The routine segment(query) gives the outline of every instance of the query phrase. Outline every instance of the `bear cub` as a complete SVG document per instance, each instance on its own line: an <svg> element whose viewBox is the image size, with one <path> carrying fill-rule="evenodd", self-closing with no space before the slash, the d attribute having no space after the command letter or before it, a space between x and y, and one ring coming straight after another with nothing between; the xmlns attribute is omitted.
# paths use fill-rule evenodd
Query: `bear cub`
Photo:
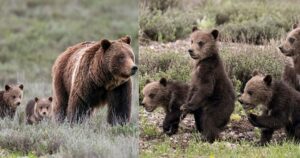
<svg viewBox="0 0 300 158"><path fill-rule="evenodd" d="M23 96L23 88L24 88L23 84L19 84L21 85L5 85L5 89L4 91L0 91L0 117L3 118L8 116L11 118L13 118L15 114L17 108L21 103Z"/></svg>
<svg viewBox="0 0 300 158"><path fill-rule="evenodd" d="M279 45L279 50L280 50L282 54L288 57L292 60L291 63L286 64L282 77L282 80L286 82L289 85L294 88L298 91L300 91L300 29L299 25L295 24L293 26L293 30L290 32L288 34L286 39L280 47Z"/></svg>
<svg viewBox="0 0 300 158"><path fill-rule="evenodd" d="M142 91L144 97L141 104L145 109L145 110L149 112L153 112L157 107L162 107L164 110L166 115L165 116L163 123L163 132L170 136L176 133L177 133L180 120L181 113L180 108L185 102L187 95L189 87L189 85L181 82L168 80L162 77L159 81L155 81L151 82L147 79L146 84ZM199 117L195 114L195 118Z"/></svg>
<svg viewBox="0 0 300 158"><path fill-rule="evenodd" d="M261 137L258 145L265 145L271 140L273 132L278 129L285 127L287 134L289 138L294 138L299 141L300 135L300 93L293 88L289 86L283 81L273 81L272 76L268 75L264 75L257 72L253 72L253 76L246 84L243 94L238 99L240 103L249 107L255 108L257 105L262 104L264 108L262 115L258 116L254 114L249 114L248 119L251 124L256 127L261 128Z"/></svg>
<svg viewBox="0 0 300 158"><path fill-rule="evenodd" d="M183 110L183 115L189 112L197 111L201 112L198 122L200 122L199 132L202 132L205 140L211 143L215 141L218 136L219 132L224 128L229 121L234 108L235 97L235 93L231 82L225 71L221 57L220 59L217 43L219 32L218 30L206 31L199 30L198 28L194 27L191 36L191 47L188 51L191 57L191 58L195 60L193 69L192 74L191 86L186 103L180 108Z"/></svg>
<svg viewBox="0 0 300 158"><path fill-rule="evenodd" d="M30 100L27 104L26 109L26 115L27 123L30 124L37 123L44 119L48 119L51 118L51 113L52 109L51 107L52 101L52 97L46 98L42 98L40 99L36 97L34 100Z"/></svg>

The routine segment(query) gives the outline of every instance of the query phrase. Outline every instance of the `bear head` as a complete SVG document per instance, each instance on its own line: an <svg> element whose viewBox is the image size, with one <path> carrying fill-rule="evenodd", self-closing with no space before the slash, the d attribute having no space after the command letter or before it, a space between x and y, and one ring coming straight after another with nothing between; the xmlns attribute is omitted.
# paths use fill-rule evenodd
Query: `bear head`
<svg viewBox="0 0 300 158"><path fill-rule="evenodd" d="M144 97L143 98L141 105L142 106L144 107L146 111L151 112L153 112L156 108L160 106L164 106L168 100L168 95L169 93L167 87L167 80L164 78L162 78L158 81L156 81L150 82L148 79L145 86L142 91Z"/></svg>
<svg viewBox="0 0 300 158"><path fill-rule="evenodd" d="M50 118L52 109L51 107L52 101L52 97L46 98L42 98L40 99L36 97L35 98L34 115L39 118Z"/></svg>
<svg viewBox="0 0 300 158"><path fill-rule="evenodd" d="M283 45L279 46L279 50L286 56L292 57L300 55L300 27L296 24L293 25L293 30L290 32L288 34L285 40L282 44Z"/></svg>
<svg viewBox="0 0 300 158"><path fill-rule="evenodd" d="M188 50L190 57L196 60L202 60L211 56L218 52L217 44L217 40L219 33L219 31L215 29L209 32L200 30L196 27L195 28L194 26L193 31L190 36L191 48Z"/></svg>
<svg viewBox="0 0 300 158"><path fill-rule="evenodd" d="M5 85L5 90L3 96L4 100L6 103L10 108L15 110L21 103L23 96L23 88L24 88L23 84L19 84L21 85Z"/></svg>
<svg viewBox="0 0 300 158"><path fill-rule="evenodd" d="M247 82L242 95L238 98L238 100L242 105L243 103L244 108L248 109L252 109L256 107L256 106L260 104L267 105L271 99L272 97L273 92L272 87L272 76L270 75L265 75L256 71L254 71L252 75L252 78Z"/></svg>
<svg viewBox="0 0 300 158"><path fill-rule="evenodd" d="M126 36L114 41L110 41L106 39L105 39L101 41L101 46L104 53L104 61L107 66L108 71L116 78L127 79L131 76L135 74L137 72L138 68L135 63L135 60L133 51L130 45L131 41L130 37Z"/></svg>

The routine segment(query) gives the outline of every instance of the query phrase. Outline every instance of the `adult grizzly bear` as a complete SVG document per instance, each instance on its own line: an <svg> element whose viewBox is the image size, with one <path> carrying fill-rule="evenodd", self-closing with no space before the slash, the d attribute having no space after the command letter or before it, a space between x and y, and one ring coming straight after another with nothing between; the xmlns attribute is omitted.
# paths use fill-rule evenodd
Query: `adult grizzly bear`
<svg viewBox="0 0 300 158"><path fill-rule="evenodd" d="M67 120L72 123L75 122L82 121L84 117L90 115L94 108L108 104L108 111L107 122L113 125L118 124L123 124L129 121L131 109L131 97L132 86L130 77L136 73L138 69L134 62L134 54L130 45L131 41L130 37L126 36L117 40L111 41L106 39L96 42L85 42L77 44L69 48L58 57L55 62L52 69L53 85L53 111L55 119L59 121L63 121L67 115Z"/></svg>
<svg viewBox="0 0 300 158"><path fill-rule="evenodd" d="M219 31L217 30L213 30L208 32L199 30L194 27L191 36L191 47L188 51L190 55L195 61L195 62L192 74L191 87L188 95L187 102L180 108L184 111L183 113L183 117L185 113L197 110L202 109L202 116L198 118L201 123L201 127L197 129L202 129L202 134L204 135L204 139L211 143L215 141L219 133L228 122L230 120L230 116L234 110L235 94L232 84L224 69L223 63L219 55L218 50L217 42Z"/></svg>
<svg viewBox="0 0 300 158"><path fill-rule="evenodd" d="M284 81L290 86L294 88L298 91L300 91L300 29L299 25L295 24L293 26L293 30L290 32L288 34L286 39L280 47L279 45L279 50L286 56L291 58L292 62L287 64L286 65L282 76L282 80Z"/></svg>
<svg viewBox="0 0 300 158"><path fill-rule="evenodd" d="M188 84L176 81L168 80L164 78L162 78L158 81L152 81L154 82L147 81L145 86L142 91L143 95L143 100L141 104L145 109L145 110L149 112L153 112L157 107L162 107L164 110L166 115L165 116L163 123L163 131L168 135L172 135L176 133L177 133L180 121L181 111L180 112L180 108L185 102L187 97L188 89L189 91L189 86ZM195 118L196 123L196 127L200 127L198 124L202 122L197 122L199 117L201 116L201 112L197 111L194 116Z"/></svg>
<svg viewBox="0 0 300 158"><path fill-rule="evenodd" d="M271 75L264 75L258 72L254 72L253 76L247 83L243 93L239 99L238 99L240 103L249 108L254 108L261 103L264 106L262 115L258 116L254 114L249 114L249 120L252 125L256 127L261 128L261 137L259 145L265 145L270 141L275 130L282 128L285 128L289 138L294 138L299 141L300 137L300 93L293 88L289 86L283 81L273 81Z"/></svg>
<svg viewBox="0 0 300 158"><path fill-rule="evenodd" d="M0 118L3 118L8 116L11 118L13 118L15 114L17 108L21 103L23 96L23 88L24 88L23 84L19 84L21 85L5 85L5 89L4 91L0 91Z"/></svg>

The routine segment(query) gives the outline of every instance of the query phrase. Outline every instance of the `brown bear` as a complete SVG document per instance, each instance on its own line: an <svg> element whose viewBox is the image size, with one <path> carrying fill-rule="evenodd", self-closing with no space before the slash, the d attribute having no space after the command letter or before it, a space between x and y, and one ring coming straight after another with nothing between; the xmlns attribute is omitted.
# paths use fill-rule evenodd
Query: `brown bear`
<svg viewBox="0 0 300 158"><path fill-rule="evenodd" d="M183 111L183 117L185 113L197 110L202 109L202 114L199 121L201 124L202 133L205 140L211 143L215 141L219 133L226 125L229 122L230 116L234 110L235 94L232 83L226 73L221 59L218 52L217 39L218 39L219 31L215 29L209 32L200 30L199 31L195 26L191 35L191 47L188 51L191 57L195 60L194 67L192 73L191 87L189 91L188 97L186 102L181 108Z"/></svg>
<svg viewBox="0 0 300 158"><path fill-rule="evenodd" d="M5 85L5 89L4 91L0 91L0 117L3 118L7 116L8 116L11 118L13 118L15 114L17 108L21 103L23 96L23 88L24 88L23 84L19 84L21 85Z"/></svg>
<svg viewBox="0 0 300 158"><path fill-rule="evenodd" d="M31 100L27 103L26 110L26 119L28 124L38 123L39 122L44 119L48 119L51 118L52 106L51 107L52 101L52 97L44 98L38 99L40 98L35 97L35 99Z"/></svg>
<svg viewBox="0 0 300 158"><path fill-rule="evenodd" d="M257 105L262 104L264 108L262 115L260 116L250 113L248 118L250 122L253 126L261 128L261 136L260 140L259 145L264 145L268 143L272 137L273 131L285 127L288 137L298 139L300 138L300 93L293 88L289 86L283 81L273 81L271 75L265 75L255 72L254 72L253 76L247 83L243 93L238 99L240 103L249 107L255 108Z"/></svg>
<svg viewBox="0 0 300 158"><path fill-rule="evenodd" d="M126 36L117 40L111 41L106 39L96 42L85 42L77 44L69 48L58 57L55 62L52 69L53 85L53 109L55 120L63 121L67 115L67 121L74 122L82 121L84 117L88 117L92 112L94 108L108 104L108 115L107 119L109 124L123 124L129 121L131 109L132 86L130 77L136 73L138 68L134 62L134 54L130 45L131 41L130 37Z"/></svg>
<svg viewBox="0 0 300 158"><path fill-rule="evenodd" d="M279 50L286 56L291 58L292 62L287 64L286 65L282 76L282 80L286 82L289 85L299 91L300 91L300 27L296 24L293 25L293 29L292 31L288 33L287 37L283 44L280 47L279 45Z"/></svg>
<svg viewBox="0 0 300 158"><path fill-rule="evenodd" d="M149 112L153 112L157 107L162 107L164 110L166 115L165 116L163 123L163 132L170 136L176 133L177 133L180 120L181 113L180 108L185 102L187 97L187 94L189 89L189 85L181 82L169 80L162 78L158 81L155 81L151 82L147 80L146 84L142 91L143 95L143 99L141 104L145 109L145 110ZM198 117L200 117L201 112L199 112L194 115L196 123L196 127L200 127L198 120L199 120Z"/></svg>

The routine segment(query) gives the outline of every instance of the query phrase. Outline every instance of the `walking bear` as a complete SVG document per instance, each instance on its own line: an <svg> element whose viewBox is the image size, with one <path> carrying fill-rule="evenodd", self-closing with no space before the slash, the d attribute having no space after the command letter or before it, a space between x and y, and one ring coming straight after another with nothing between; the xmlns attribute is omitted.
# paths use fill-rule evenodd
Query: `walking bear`
<svg viewBox="0 0 300 158"><path fill-rule="evenodd" d="M37 96L34 100L30 100L27 104L26 109L26 116L27 122L28 124L32 124L37 123L44 119L48 119L51 118L52 106L51 107L52 101L52 97L46 98L37 98Z"/></svg>
<svg viewBox="0 0 300 158"><path fill-rule="evenodd" d="M268 75L264 75L260 73L254 72L253 76L247 83L243 93L239 99L238 99L241 104L246 105L253 108L260 104L261 104L265 107L261 116L258 116L254 114L249 114L249 120L252 125L256 127L261 128L261 136L260 140L259 145L265 145L271 140L273 132L278 129L285 127L288 137L294 138L299 141L300 135L300 93L293 88L289 86L283 81L273 81L272 76Z"/></svg>
<svg viewBox="0 0 300 158"><path fill-rule="evenodd" d="M198 118L201 123L199 128L203 135L205 140L211 143L215 141L218 136L219 132L226 126L234 109L235 93L232 84L225 71L221 58L220 59L217 43L219 32L218 30L206 31L198 30L195 26L191 35L191 47L188 51L190 55L195 61L194 67L192 73L191 87L189 91L188 97L186 102L181 108L183 111L183 116L185 113L197 110L202 111L202 114L200 118Z"/></svg>
<svg viewBox="0 0 300 158"><path fill-rule="evenodd" d="M157 107L162 107L164 110L166 115L165 116L163 123L163 132L170 136L176 133L177 133L180 121L181 111L180 112L180 107L185 103L187 96L188 91L189 89L189 85L181 82L169 80L162 78L158 81L152 81L154 82L147 81L145 86L142 91L144 97L142 102L141 104L145 109L145 110L149 112L153 112ZM195 112L194 118L195 116L196 126L199 124L198 119L200 112L196 113Z"/></svg>
<svg viewBox="0 0 300 158"><path fill-rule="evenodd" d="M130 77L136 73L138 68L134 62L134 54L130 45L131 41L130 37L126 36L117 40L111 41L106 39L96 42L85 42L77 44L69 48L58 57L54 64L52 70L53 84L53 110L56 120L63 121L67 115L67 121L74 122L80 122L91 114L94 108L108 104L108 114L107 118L108 122L113 125L118 124L123 124L129 121L131 109L131 95L132 87Z"/></svg>
<svg viewBox="0 0 300 158"><path fill-rule="evenodd" d="M15 114L17 108L21 103L23 96L23 84L19 84L21 85L5 85L5 89L4 91L0 91L0 117L3 118L8 116L11 118L13 118Z"/></svg>

